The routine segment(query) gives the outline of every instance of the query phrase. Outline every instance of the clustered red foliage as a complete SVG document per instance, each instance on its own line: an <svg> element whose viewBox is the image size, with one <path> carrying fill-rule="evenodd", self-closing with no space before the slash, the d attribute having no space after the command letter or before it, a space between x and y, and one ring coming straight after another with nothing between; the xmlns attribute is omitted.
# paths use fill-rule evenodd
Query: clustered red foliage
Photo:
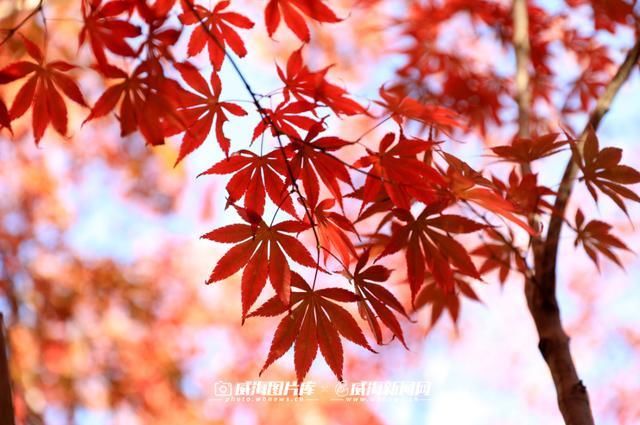
<svg viewBox="0 0 640 425"><path fill-rule="evenodd" d="M514 230L536 237L538 230L530 227L529 217L554 213L545 198L556 195L551 188L538 184L537 175L518 168L571 148L593 199L601 192L626 211L624 200L640 201L626 185L640 182L640 172L621 164L621 149L599 147L595 132L590 133L583 152L575 148L575 138L548 131L492 149L499 160L514 165L508 181L486 176L444 149L443 139L454 134L487 134L489 127L502 124L503 97L513 90L505 77L473 67L461 53L441 49L437 43L443 23L464 12L473 21L495 29L499 42L510 42L512 29L508 7L486 1L413 2L403 26L405 36L413 42L406 50L407 61L394 86L381 88L375 104L384 111L380 116L328 79L329 68L313 70L305 63L304 46L290 53L286 66L273 70L282 82L275 106L265 106L245 75L240 74L252 100L251 107L220 99L224 83L218 73L227 61L238 71L237 61L248 53L242 37L255 23L233 9L230 1L219 1L210 9L189 1L83 0L79 46L88 44L96 61L92 68L111 83L89 110L85 123L115 113L123 136L139 132L149 145L162 145L167 137L182 135L178 162L195 152L212 133L226 157L201 174L228 176L226 203L243 221L209 231L203 238L233 245L215 266L208 282L217 282L241 271L242 318L282 315L262 371L294 346L296 377L302 382L319 350L338 379L342 380L343 352L341 337L374 352L353 314L339 304L354 303L378 345L384 343L384 332L406 345L399 319L411 316L386 284L393 273L378 261L397 252L409 285L412 311L429 304L434 324L446 309L456 321L462 297L479 299L470 284L497 268L502 282L512 270L525 271L527 253L514 246L512 230L501 234L485 214L515 224ZM62 94L80 105L88 106L77 84L69 75L78 65L47 59L34 40L22 39L30 60L18 60L0 70L0 85L26 79L9 108L0 102L0 125L7 128L31 107L35 142L39 142L50 125L61 135L67 134L67 108ZM323 0L268 0L263 13L267 34L272 37L283 22L301 42L311 42L310 23L335 23L342 20ZM565 31L561 44L588 65L572 89L564 112L584 112L603 85L610 56L576 32ZM566 18L532 5L530 9L534 98L550 103L553 90L550 42L539 29L562 24ZM597 252L619 263L613 249L628 249L621 241L610 234L610 225L599 221L586 222L580 211L575 220L577 239L597 263ZM327 115L394 121L396 129L378 140L368 134L354 141L331 135ZM623 1L575 1L571 5L591 4L596 15L596 27L611 30L616 23L624 23L632 11ZM234 141L225 136L225 122L251 116L249 109L260 116L250 141ZM167 24L170 12L180 7L179 20L190 32L186 57L179 59L172 48L184 32ZM185 60L206 50L212 69L210 75ZM139 58L130 73L110 63L112 56ZM252 311L268 280L276 295ZM481 234L482 244L472 247L460 241L463 234ZM267 197L275 209L271 217L265 217ZM363 152L355 162L343 152ZM546 130L534 113L534 128ZM260 154L245 148L260 142ZM421 129L418 136L408 135L413 125ZM335 287L341 276L349 285ZM130 40L144 38L135 48Z"/></svg>

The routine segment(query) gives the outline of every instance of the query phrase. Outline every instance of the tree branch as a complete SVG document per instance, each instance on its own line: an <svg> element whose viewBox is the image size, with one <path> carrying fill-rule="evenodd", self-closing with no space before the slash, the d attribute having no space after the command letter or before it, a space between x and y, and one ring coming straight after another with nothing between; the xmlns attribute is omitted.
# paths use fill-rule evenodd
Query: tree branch
<svg viewBox="0 0 640 425"><path fill-rule="evenodd" d="M537 271L543 282L549 282L549 291L554 292L556 276L555 267L557 259L558 245L566 208L570 196L573 188L573 184L579 167L571 157L568 162L558 191L545 242L542 260ZM640 38L638 38L613 78L607 86L604 92L597 102L596 106L582 132L577 143L578 150L581 154L589 127L597 130L602 119L608 111L613 100L623 84L627 79L640 57Z"/></svg>
<svg viewBox="0 0 640 425"><path fill-rule="evenodd" d="M298 196L308 219L316 244L316 265L312 287L314 290L320 268L320 259L321 249L320 238L316 227L316 223L310 207L300 191L296 177L286 156L282 139L283 132L278 127L267 112L262 106L259 101L258 96L234 59L229 53L225 47L205 23L202 17L191 0L185 0L184 2L197 19L199 24L207 36L221 49L248 93L262 120L270 127L275 130L275 134L284 163L294 191Z"/></svg>
<svg viewBox="0 0 640 425"><path fill-rule="evenodd" d="M557 195L546 238L536 262L536 275L539 285L532 285L528 280L525 284L525 292L528 306L540 338L538 347L550 370L556 390L559 408L567 425L593 425L594 421L586 387L579 378L569 347L569 337L563 329L556 294L556 269L559 238L563 226L565 211L572 190L578 167L574 159L570 158L565 170ZM640 54L640 40L638 40L631 50L600 98L577 142L578 150L582 152L587 133L590 128L596 129L607 112L614 98L638 61Z"/></svg>
<svg viewBox="0 0 640 425"><path fill-rule="evenodd" d="M525 284L525 290L528 306L536 327L539 337L538 348L550 371L555 387L559 409L567 425L593 425L594 421L586 387L579 378L569 347L569 338L563 328L555 293L547 294L539 285L532 285L528 280Z"/></svg>
<svg viewBox="0 0 640 425"><path fill-rule="evenodd" d="M531 105L532 99L530 85L530 76L529 72L530 62L529 20L526 0L514 0L512 9L513 29L513 42L516 59L516 72L515 76L516 94L516 99L518 106L518 137L525 138L530 137L530 121ZM527 168L530 173L529 164L523 164L523 168Z"/></svg>
<svg viewBox="0 0 640 425"><path fill-rule="evenodd" d="M0 311L0 425L15 425L15 419L13 405L8 357L8 344L5 339L4 324L4 318L2 313Z"/></svg>
<svg viewBox="0 0 640 425"><path fill-rule="evenodd" d="M515 80L516 90L515 97L518 107L518 132L517 136L520 138L529 138L531 134L531 112L533 100L530 81L530 69L531 65L530 50L529 23L529 18L527 6L527 0L514 0L512 7L513 33L512 40L516 58L516 67ZM539 236L531 236L531 245L533 249L533 253L534 265L542 256L542 242ZM529 225L533 229L539 229L539 218L533 213L528 216ZM521 172L523 176L532 173L531 163L527 162L521 163Z"/></svg>

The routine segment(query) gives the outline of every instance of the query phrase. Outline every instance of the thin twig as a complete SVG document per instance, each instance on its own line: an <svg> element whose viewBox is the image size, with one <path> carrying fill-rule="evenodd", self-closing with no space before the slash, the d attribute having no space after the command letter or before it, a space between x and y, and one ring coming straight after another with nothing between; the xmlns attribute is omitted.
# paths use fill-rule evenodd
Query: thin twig
<svg viewBox="0 0 640 425"><path fill-rule="evenodd" d="M38 13L42 11L44 0L40 0L37 6L22 20L16 25L14 27L7 30L6 29L7 33L0 43L0 46L4 45L13 35L32 18ZM44 19L44 14L43 17Z"/></svg>
<svg viewBox="0 0 640 425"><path fill-rule="evenodd" d="M315 287L319 269L320 255L320 239L316 229L316 225L309 207L301 193L294 174L285 152L281 137L282 133L259 102L257 94L254 91L236 62L221 42L210 30L193 4L191 0L185 0L184 2L196 17L200 25L208 36L222 51L249 94L263 121L267 123L275 133L291 183L294 190L299 196L303 207L309 220L316 243L316 261L317 265L314 276L313 287Z"/></svg>
<svg viewBox="0 0 640 425"><path fill-rule="evenodd" d="M527 265L526 258L522 254L522 253L515 245L514 241L506 237L503 233L496 230L494 225L490 222L488 218L474 207L470 202L466 200L461 200L469 209L473 214L484 222L488 226L494 229L494 232L501 240L517 257L523 264ZM535 274L528 267L522 272L526 279L537 285Z"/></svg>

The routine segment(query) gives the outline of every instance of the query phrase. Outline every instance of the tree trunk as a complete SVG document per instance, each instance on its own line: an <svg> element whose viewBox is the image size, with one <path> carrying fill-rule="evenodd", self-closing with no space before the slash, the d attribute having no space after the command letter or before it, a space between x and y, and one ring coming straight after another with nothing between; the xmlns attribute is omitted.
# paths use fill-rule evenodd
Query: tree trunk
<svg viewBox="0 0 640 425"><path fill-rule="evenodd" d="M538 348L548 367L555 386L559 408L567 425L593 425L594 421L587 391L585 386L579 378L569 347L569 338L562 326L559 308L554 294L544 290L548 286L543 283L539 286L534 281L526 281L525 292L529 309L534 321L539 337Z"/></svg>
<svg viewBox="0 0 640 425"><path fill-rule="evenodd" d="M579 378L569 347L569 338L563 328L556 296L556 278L557 256L560 233L564 223L565 212L577 171L577 164L570 157L558 191L546 238L533 237L531 241L534 260L534 270L525 277L525 294L529 310L535 323L539 338L538 348L548 367L555 386L559 409L567 425L593 425L594 421L586 387ZM527 0L513 0L512 8L513 30L513 43L516 59L516 101L518 105L518 137L525 138L530 137L530 115L531 109L529 21ZM600 97L577 143L578 149L582 150L587 132L591 129L595 130L608 110L615 96L636 65L640 54L640 40L637 40L604 92ZM538 217L531 215L528 222L534 229L538 228ZM530 163L523 163L521 170L523 175L531 173Z"/></svg>
<svg viewBox="0 0 640 425"><path fill-rule="evenodd" d="M594 423L586 388L578 376L569 347L569 339L562 326L556 295L557 278L556 273L560 235L564 222L565 212L578 170L576 163L571 157L565 170L557 195L547 234L541 251L535 251L536 280L527 282L526 292L527 302L540 338L539 349L549 368L556 388L558 404L567 425L589 425ZM640 57L640 39L638 39L598 100L595 108L577 142L578 151L582 151L588 131L597 129L601 121L608 111L612 102L622 86L636 66Z"/></svg>

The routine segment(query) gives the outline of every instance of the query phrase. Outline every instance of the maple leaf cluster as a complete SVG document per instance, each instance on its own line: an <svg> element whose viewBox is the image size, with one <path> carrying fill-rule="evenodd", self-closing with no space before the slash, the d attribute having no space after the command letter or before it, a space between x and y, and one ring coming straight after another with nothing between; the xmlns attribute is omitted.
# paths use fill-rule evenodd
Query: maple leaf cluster
<svg viewBox="0 0 640 425"><path fill-rule="evenodd" d="M398 84L380 88L379 97L363 105L348 90L330 81L329 66L315 70L305 63L305 44L291 52L284 66L274 66L280 85L268 95L257 94L238 63L250 53L242 37L257 25L225 0L206 7L191 0L110 0L83 0L78 45L91 52L91 69L110 83L90 107L70 72L77 71L78 65L46 58L38 44L26 38L22 41L29 60L17 60L0 70L0 84L7 85L26 78L9 109L0 101L0 125L8 128L31 107L34 139L38 144L50 125L63 136L67 133L67 106L61 94L88 110L84 124L114 114L122 137L139 133L149 145L162 145L168 138L181 139L176 164L198 150L210 138L215 140L225 157L200 174L226 179L226 207L243 221L211 230L203 238L231 246L215 265L207 283L225 281L240 272L242 319L281 316L263 371L293 347L297 379L303 381L319 350L338 379L342 380L344 357L342 338L374 352L360 326L367 325L377 345L394 338L407 347L400 319L410 319L412 313L429 305L432 325L447 311L455 322L459 316L461 298L479 301L472 286L496 269L503 283L511 271L525 273L528 251L516 245L514 231L503 232L500 227L515 223L515 230L532 239L539 238L538 218L555 214L546 197L557 195L530 170L531 164L569 150L582 171L582 179L595 200L600 190L625 211L624 199L639 202L640 198L627 185L640 182L640 172L620 164L622 152L614 148L600 149L595 132L588 133L582 149L572 137L560 141L558 133L542 127L532 138L514 137L509 144L491 147L493 154L509 167L509 178L487 176L445 149L456 134L486 136L491 126L502 124L503 98L511 89L509 81L494 70L487 75L456 50L444 50L438 43L440 25L424 26L424 20L443 22L465 13L472 22L496 28L497 38L503 42L513 35L507 7L484 0L472 8L464 1L411 3L409 17L402 23L406 35L415 42L406 52L407 64L398 71ZM339 15L321 0L269 0L264 9L266 36L274 37L282 20L300 42L311 42L310 25L340 23ZM551 103L549 40L534 31L564 20L531 6L531 46L535 75L532 93L542 102ZM610 234L610 225L576 216L577 241L597 263L596 250L618 263L612 248L626 249L626 245ZM225 65L238 73L249 97L245 105L226 99L220 72ZM360 119L375 123L362 137L350 140L336 133L338 119ZM226 133L226 123L254 120L251 140L232 140ZM561 42L581 58L595 51L583 39L566 37ZM585 92L597 92L598 82L585 82L583 77L574 83L584 108L592 99ZM440 78L439 88L415 95L414 86L428 87L433 78ZM410 297L405 306L394 293L406 284ZM268 283L275 294L255 308ZM610 62L592 59L590 66L601 72ZM188 34L186 53L175 48L183 34ZM198 56L208 58L208 67L197 67L192 59ZM480 236L480 244L472 246L470 234ZM627 13L616 13L611 20L623 21ZM358 317L341 304L357 306ZM392 261L401 266L397 273L389 269ZM174 15L186 30L175 26Z"/></svg>

